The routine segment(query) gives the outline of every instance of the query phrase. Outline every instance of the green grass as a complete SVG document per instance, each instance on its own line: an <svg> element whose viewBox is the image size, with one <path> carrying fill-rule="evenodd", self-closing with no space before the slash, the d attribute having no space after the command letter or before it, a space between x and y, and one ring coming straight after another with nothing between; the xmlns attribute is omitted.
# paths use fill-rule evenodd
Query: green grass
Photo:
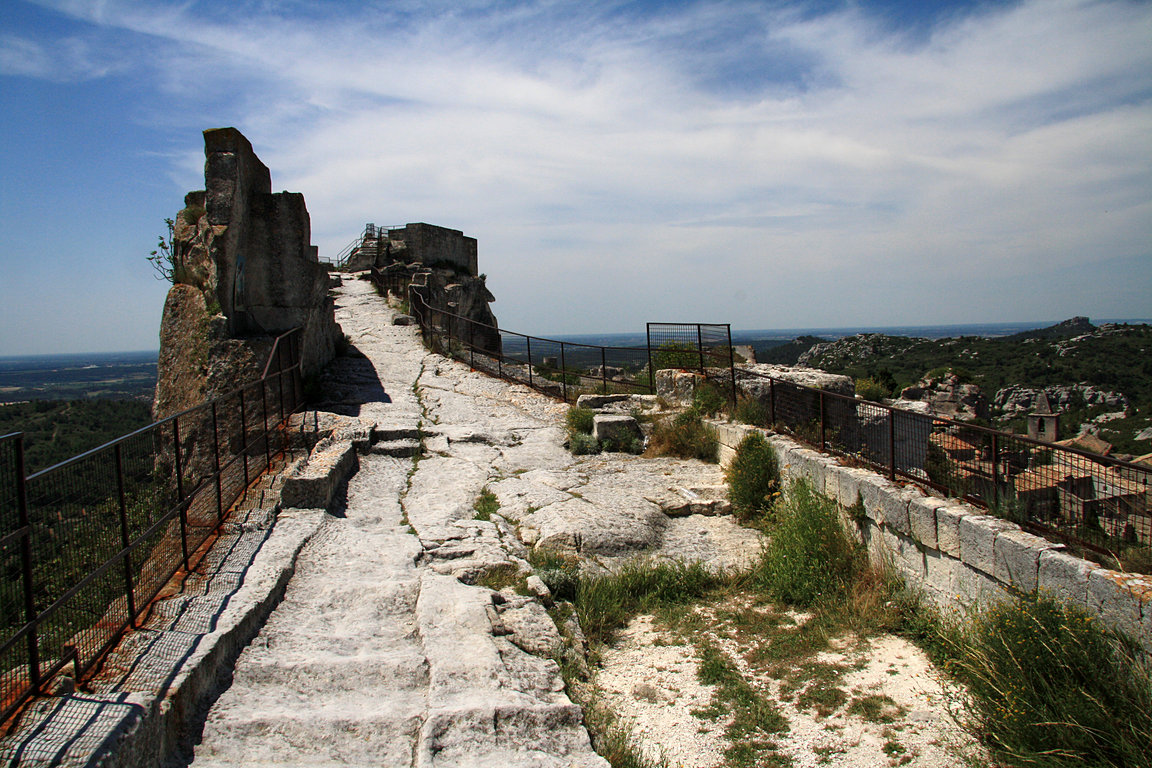
<svg viewBox="0 0 1152 768"><path fill-rule="evenodd" d="M725 476L729 491L729 500L738 519L745 522L755 520L764 516L777 500L780 489L780 477L779 466L775 451L760 432L751 432L739 443Z"/></svg>
<svg viewBox="0 0 1152 768"><path fill-rule="evenodd" d="M715 464L718 460L719 444L714 430L704 423L700 415L691 409L675 416L671 421L659 421L654 423L647 454L655 456L668 455L686 459L696 459Z"/></svg>
<svg viewBox="0 0 1152 768"><path fill-rule="evenodd" d="M1152 766L1152 679L1132 643L1119 638L1080 610L1043 597L1004 603L978 615L965 631L950 669L971 691L970 723L1002 761L1018 766Z"/></svg>
<svg viewBox="0 0 1152 768"><path fill-rule="evenodd" d="M481 491L473 506L475 511L474 520L488 521L491 519L491 515L499 510L500 506L498 499L494 493L486 486Z"/></svg>
<svg viewBox="0 0 1152 768"><path fill-rule="evenodd" d="M594 643L605 643L610 641L615 631L636 615L652 612L663 606L680 605L691 602L707 594L725 582L724 577L711 573L700 562L688 564L677 561L653 563L645 560L635 560L625 564L615 573L579 579L574 603L581 626L588 640Z"/></svg>
<svg viewBox="0 0 1152 768"><path fill-rule="evenodd" d="M782 500L775 507L768 531L770 540L762 553L755 575L756 582L771 598L801 607L829 605L845 600L858 574L862 572L864 559L857 545L849 538L840 521L836 503L818 494L804 481L792 481Z"/></svg>

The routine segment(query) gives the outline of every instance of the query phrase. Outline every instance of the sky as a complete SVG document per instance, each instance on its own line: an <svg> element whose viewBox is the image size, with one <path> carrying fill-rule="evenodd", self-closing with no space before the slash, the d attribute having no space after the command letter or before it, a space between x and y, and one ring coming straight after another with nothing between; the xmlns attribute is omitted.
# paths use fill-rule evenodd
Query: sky
<svg viewBox="0 0 1152 768"><path fill-rule="evenodd" d="M385 226L424 221L475 236L501 327L538 335L638 331L649 321L731 323L736 329L904 325L1152 317L1152 2L1113 1L931 2L888 0L633 2L607 0L275 1L3 0L0 35L0 355L155 349L165 290L144 260L189 190L203 188L203 130L232 125L244 133L271 172L273 189L304 193L321 257L333 256L370 222Z"/></svg>

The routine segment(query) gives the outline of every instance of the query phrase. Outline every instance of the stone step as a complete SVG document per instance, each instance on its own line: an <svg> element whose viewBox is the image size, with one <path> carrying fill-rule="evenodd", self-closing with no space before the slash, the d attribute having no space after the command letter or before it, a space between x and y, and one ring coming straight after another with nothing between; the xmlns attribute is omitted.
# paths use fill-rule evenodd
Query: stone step
<svg viewBox="0 0 1152 768"><path fill-rule="evenodd" d="M377 424L373 430L372 435L373 442L393 441L402 440L419 440L421 436L421 432L419 428L415 426L389 425L381 425Z"/></svg>
<svg viewBox="0 0 1152 768"><path fill-rule="evenodd" d="M290 702L297 707L284 706L280 711L247 718L233 718L215 710L206 724L202 742L195 749L194 765L199 768L298 766L408 766L413 764L416 739L422 723L422 704L417 698L407 702L382 702L372 711L315 706L310 702Z"/></svg>
<svg viewBox="0 0 1152 768"><path fill-rule="evenodd" d="M286 702L301 700L319 708L347 706L351 712L374 711L386 701L397 697L403 699L418 691L421 697L427 685L428 673L426 660L412 647L407 654L393 648L378 654L346 657L324 656L318 659L282 660L273 654L260 662L249 660L237 669L233 679L234 690L241 692L232 706L233 717L237 711L256 712L276 711Z"/></svg>
<svg viewBox="0 0 1152 768"><path fill-rule="evenodd" d="M419 440L415 439L402 439L398 440L392 440L374 443L371 448L371 453L400 458L412 457L418 455L421 451L421 445Z"/></svg>

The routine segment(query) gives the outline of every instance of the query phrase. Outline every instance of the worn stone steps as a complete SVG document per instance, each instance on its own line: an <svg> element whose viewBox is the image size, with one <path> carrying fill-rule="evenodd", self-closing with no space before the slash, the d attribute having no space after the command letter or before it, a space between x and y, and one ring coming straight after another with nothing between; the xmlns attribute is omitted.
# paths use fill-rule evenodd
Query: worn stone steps
<svg viewBox="0 0 1152 768"><path fill-rule="evenodd" d="M334 710L310 706L294 711L269 712L262 716L239 720L229 719L226 736L197 747L195 765L199 768L230 768L242 766L259 766L263 768L302 766L353 768L363 766L411 766L414 761L415 745L422 722L422 704L415 698L406 706L388 705L387 711L349 713L346 709Z"/></svg>
<svg viewBox="0 0 1152 768"><path fill-rule="evenodd" d="M400 439L396 440L388 440L374 443L370 449L371 453L399 458L403 458L415 456L421 453L421 444L419 440L411 439Z"/></svg>

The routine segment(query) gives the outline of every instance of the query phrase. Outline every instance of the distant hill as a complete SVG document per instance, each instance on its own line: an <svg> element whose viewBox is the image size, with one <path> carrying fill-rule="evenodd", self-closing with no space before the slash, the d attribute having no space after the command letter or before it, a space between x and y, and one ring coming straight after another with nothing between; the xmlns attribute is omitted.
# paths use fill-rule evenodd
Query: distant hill
<svg viewBox="0 0 1152 768"><path fill-rule="evenodd" d="M813 345L830 342L826 339L816 336L804 335L798 337L792 341L781 344L756 348L756 358L759 363L790 365L795 365L802 354L808 351Z"/></svg>

